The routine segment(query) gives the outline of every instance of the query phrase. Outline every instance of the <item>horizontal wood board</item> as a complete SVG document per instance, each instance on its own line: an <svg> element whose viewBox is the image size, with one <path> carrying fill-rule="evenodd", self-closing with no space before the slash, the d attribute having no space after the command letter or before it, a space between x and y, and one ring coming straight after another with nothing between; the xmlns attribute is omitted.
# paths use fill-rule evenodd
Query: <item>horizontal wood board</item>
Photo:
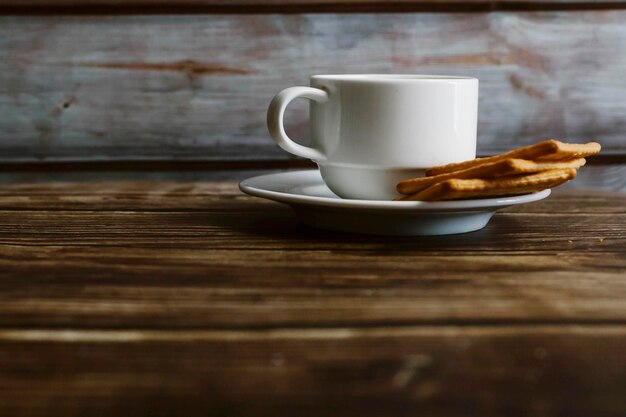
<svg viewBox="0 0 626 417"><path fill-rule="evenodd" d="M388 328L289 329L266 331L154 331L0 330L0 411L4 415L36 416L53 415L128 416L266 416L287 415L310 416L413 416L420 414L454 417L477 415L489 417L510 416L618 416L626 413L626 401L622 391L626 381L626 326L457 326Z"/></svg>
<svg viewBox="0 0 626 417"><path fill-rule="evenodd" d="M214 162L186 161L164 162L84 162L15 164L5 165L0 173L0 184L21 183L49 183L53 181L77 182L81 183L111 181L196 181L241 180L255 176L295 169L315 169L314 164L304 160L264 161L218 161ZM566 189L601 190L626 192L626 163L618 163L618 158L611 164L594 164L597 158L601 161L613 159L595 157L589 159L588 164L578 172L576 179L560 187Z"/></svg>
<svg viewBox="0 0 626 417"><path fill-rule="evenodd" d="M475 233L442 237L390 238L319 231L300 226L288 207L243 195L232 181L112 181L95 183L25 183L0 185L0 415L186 416L287 415L310 416L412 416L418 413L446 416L534 416L538 415L611 416L626 413L623 390L626 385L626 284L626 193L557 191L547 200L500 211L487 228Z"/></svg>
<svg viewBox="0 0 626 417"><path fill-rule="evenodd" d="M4 0L0 6L0 14L158 14L213 13L307 13L402 12L429 11L446 12L463 11L528 10L578 10L601 9L626 9L626 2L622 0L393 0L389 1L381 0L222 0L132 0L128 1L114 0Z"/></svg>
<svg viewBox="0 0 626 417"><path fill-rule="evenodd" d="M601 11L468 14L464 13L237 15L87 16L0 16L0 161L205 159L226 160L290 158L269 139L265 125L265 108L274 94L284 87L306 84L309 74L335 72L436 73L477 76L481 81L479 152L488 154L554 136L578 142L594 138L603 144L605 153L624 153L626 125L626 77L626 10ZM288 113L290 134L301 139L307 136L306 103L295 103Z"/></svg>
<svg viewBox="0 0 626 417"><path fill-rule="evenodd" d="M443 237L401 238L363 236L319 231L300 226L292 212L283 205L243 195L232 182L115 182L94 184L40 184L2 185L0 196L0 326L12 327L137 328L260 328L440 324L523 323L626 324L625 282L626 266L626 194L594 192L559 192L543 202L507 209L496 215L487 228L475 233Z"/></svg>

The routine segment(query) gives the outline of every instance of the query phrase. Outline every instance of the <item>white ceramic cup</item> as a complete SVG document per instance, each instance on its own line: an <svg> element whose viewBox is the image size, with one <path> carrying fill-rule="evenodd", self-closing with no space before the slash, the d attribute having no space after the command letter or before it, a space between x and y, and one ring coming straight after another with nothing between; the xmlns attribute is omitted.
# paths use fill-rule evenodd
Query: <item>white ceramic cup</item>
<svg viewBox="0 0 626 417"><path fill-rule="evenodd" d="M436 165L467 160L475 158L477 122L478 82L477 78L422 75L318 75L310 77L310 87L290 87L276 95L268 108L267 121L270 134L280 147L288 152L315 161L327 186L339 197L353 199L389 200L398 196L394 188L400 180L424 175L426 169ZM310 99L311 148L297 144L286 135L283 124L283 118L286 107L294 99L300 97Z"/></svg>

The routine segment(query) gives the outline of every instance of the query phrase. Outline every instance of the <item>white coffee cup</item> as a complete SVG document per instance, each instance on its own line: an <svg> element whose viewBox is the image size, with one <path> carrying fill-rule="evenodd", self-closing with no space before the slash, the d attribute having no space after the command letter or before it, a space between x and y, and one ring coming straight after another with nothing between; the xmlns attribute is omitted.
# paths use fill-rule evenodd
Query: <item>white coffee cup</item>
<svg viewBox="0 0 626 417"><path fill-rule="evenodd" d="M390 200L398 196L394 188L400 180L424 175L426 169L436 165L467 160L475 158L477 122L478 82L477 78L463 77L420 75L318 75L310 77L310 87L290 87L276 95L268 108L267 121L270 134L280 147L288 152L316 162L326 185L341 198L358 199ZM311 147L297 144L286 135L283 124L283 118L286 107L294 98L310 98Z"/></svg>

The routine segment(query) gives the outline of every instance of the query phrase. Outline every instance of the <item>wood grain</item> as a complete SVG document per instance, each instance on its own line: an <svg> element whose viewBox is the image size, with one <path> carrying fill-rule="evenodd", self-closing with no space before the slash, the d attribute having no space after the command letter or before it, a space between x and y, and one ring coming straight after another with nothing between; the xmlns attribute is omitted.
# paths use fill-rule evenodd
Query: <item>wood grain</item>
<svg viewBox="0 0 626 417"><path fill-rule="evenodd" d="M377 0L205 0L133 0L129 1L113 0L5 0L0 6L0 13L9 14L129 14L168 13L173 14L196 13L301 13L408 12L424 12L428 11L449 12L512 10L578 10L601 9L622 9L626 7L624 0L499 0L495 1L483 0L395 0L391 1Z"/></svg>
<svg viewBox="0 0 626 417"><path fill-rule="evenodd" d="M273 210L286 207L264 199L253 198L242 193L234 181L110 181L88 182L21 182L0 184L0 209L10 211L14 210L45 211L61 210L66 211L138 211L142 212L163 211L205 211L211 207L230 211L235 208L248 209L254 207L261 211L269 207ZM624 213L623 201L624 193L609 193L597 190L578 191L559 187L551 198L528 205L508 208L507 212L514 212L518 211L544 213ZM608 204L606 200L615 200Z"/></svg>
<svg viewBox="0 0 626 417"><path fill-rule="evenodd" d="M143 183L4 185L0 189L0 326L107 328L253 328L394 325L448 323L626 323L626 303L624 299L626 194L591 192L565 192L538 203L503 211L482 231L465 235L425 238L357 237L349 234L331 233L301 227L286 206L242 195L232 183Z"/></svg>
<svg viewBox="0 0 626 417"><path fill-rule="evenodd" d="M400 238L358 236L320 231L300 226L286 206L240 194L233 182L150 182L113 181L97 182L0 184L0 415L187 416L287 415L310 416L412 416L418 414L448 416L523 416L527 415L608 416L625 414L626 360L626 193L564 190L540 202L502 210L482 232L442 237Z"/></svg>
<svg viewBox="0 0 626 417"><path fill-rule="evenodd" d="M287 15L163 16L0 17L0 154L3 161L192 159L225 160L289 158L270 141L265 126L265 109L272 96L284 87L306 83L309 74L335 72L382 72L466 74L481 79L479 142L481 153L491 153L555 136L573 141L595 139L603 144L605 153L624 152L626 80L621 76L626 70L626 11L612 11L462 14L309 14ZM297 102L287 115L293 137L306 137L306 104Z"/></svg>
<svg viewBox="0 0 626 417"><path fill-rule="evenodd" d="M87 183L91 182L130 181L211 181L240 180L273 172L298 168L314 169L315 165L311 161L298 160L258 161L161 161L141 162L133 161L85 162L19 163L5 164L0 172L0 184L29 183L47 183L54 181ZM623 157L612 156L608 158L596 157L590 159L585 167L579 172L575 180L561 187L567 189L601 190L626 192L626 163L618 163ZM614 161L610 164L594 164L596 158L602 161Z"/></svg>
<svg viewBox="0 0 626 417"><path fill-rule="evenodd" d="M414 416L418 414L457 417L473 414L489 417L517 415L617 416L626 411L623 389L626 383L626 326L456 326L355 329L290 329L267 331L150 331L0 330L0 412L5 415L36 416L45 415L186 416L283 415L314 416Z"/></svg>

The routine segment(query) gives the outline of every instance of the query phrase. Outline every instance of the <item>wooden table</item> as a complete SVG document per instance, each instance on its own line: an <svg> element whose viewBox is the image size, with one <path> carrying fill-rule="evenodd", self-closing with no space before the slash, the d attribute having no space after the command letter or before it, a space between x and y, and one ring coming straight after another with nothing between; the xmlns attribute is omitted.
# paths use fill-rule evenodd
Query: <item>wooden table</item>
<svg viewBox="0 0 626 417"><path fill-rule="evenodd" d="M0 415L107 416L242 416L586 416L625 415L626 405L626 194L591 192L555 192L548 200L501 211L483 231L464 235L414 238L369 237L319 231L299 225L287 207L240 194L234 182L114 182L21 184L0 186Z"/></svg>

